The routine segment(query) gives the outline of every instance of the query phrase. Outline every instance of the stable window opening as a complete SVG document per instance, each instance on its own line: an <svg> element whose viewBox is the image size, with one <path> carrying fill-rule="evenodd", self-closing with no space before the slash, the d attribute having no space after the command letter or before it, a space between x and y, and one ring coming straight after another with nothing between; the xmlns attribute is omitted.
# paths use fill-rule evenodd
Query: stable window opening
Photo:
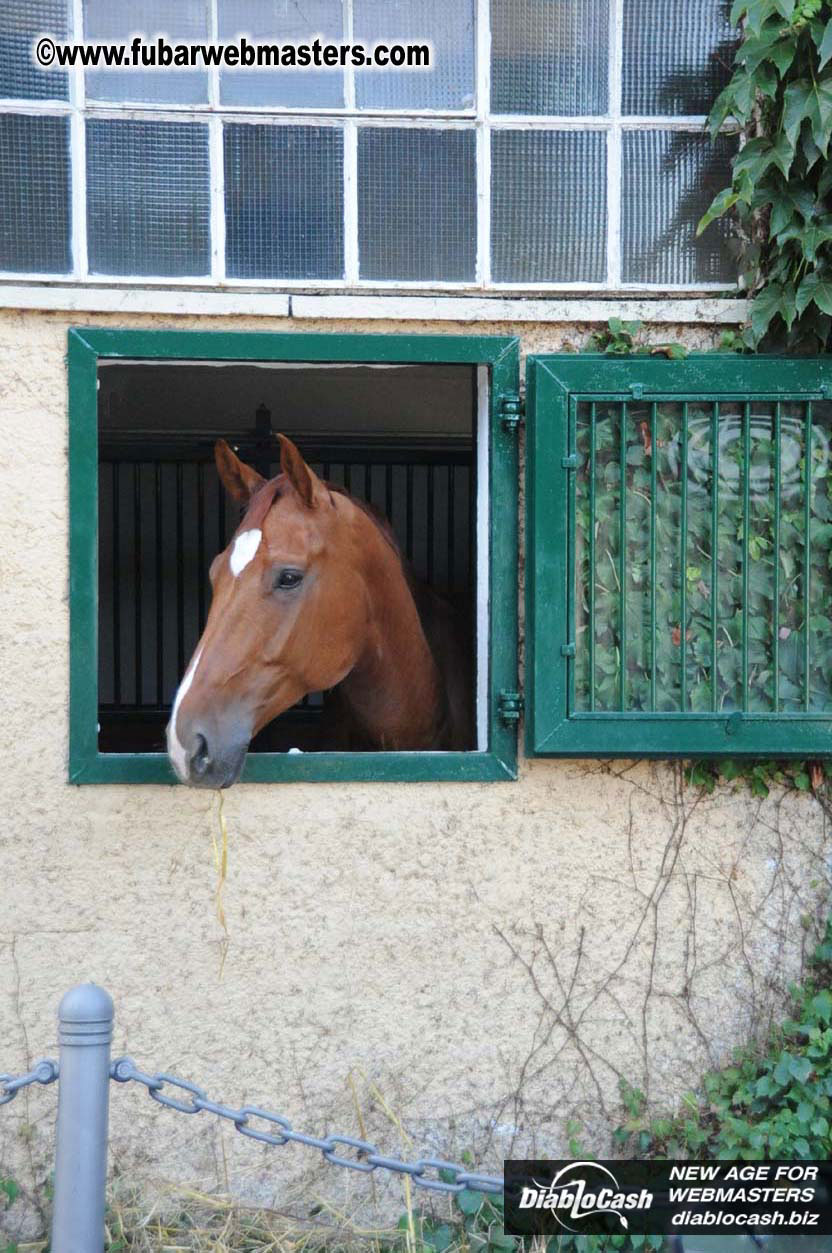
<svg viewBox="0 0 832 1253"><path fill-rule="evenodd" d="M346 493L369 510L377 526L388 527L411 579L425 634L441 670L443 699L464 731L423 751L378 751L363 732L345 737L343 701L337 690L309 690L253 736L243 778L374 777L373 759L384 777L512 777L512 747L494 753L500 719L491 657L493 606L491 473L495 416L493 367L485 360L322 360L173 358L93 351L88 331L75 355L95 358L94 689L80 699L90 709L94 698L95 731L85 728L80 752L79 675L73 670L73 756L77 781L173 778L166 753L166 730L173 700L206 625L211 603L211 561L228 546L245 512L224 490L213 458L216 441L225 440L238 458L267 481L281 472L278 432L293 441L309 468L338 495ZM74 539L73 657L79 657L77 549ZM71 424L84 426L87 418L72 405ZM251 337L274 340L319 340L319 336ZM178 333L158 333L170 349ZM78 462L71 469L77 494Z"/></svg>

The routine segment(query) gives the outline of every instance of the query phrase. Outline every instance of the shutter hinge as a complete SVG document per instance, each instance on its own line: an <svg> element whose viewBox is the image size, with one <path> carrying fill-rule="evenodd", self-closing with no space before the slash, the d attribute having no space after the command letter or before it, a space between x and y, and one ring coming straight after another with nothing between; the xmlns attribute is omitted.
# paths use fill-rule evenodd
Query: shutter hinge
<svg viewBox="0 0 832 1253"><path fill-rule="evenodd" d="M517 431L524 418L525 407L523 399L518 393L501 393L499 401L499 412L504 429L511 431Z"/></svg>
<svg viewBox="0 0 832 1253"><path fill-rule="evenodd" d="M571 453L571 454L562 458L561 462L562 468L571 470L577 468L579 463L577 453Z"/></svg>
<svg viewBox="0 0 832 1253"><path fill-rule="evenodd" d="M518 722L524 707L523 697L517 690L502 689L499 694L498 703L499 714L503 723L507 725Z"/></svg>
<svg viewBox="0 0 832 1253"><path fill-rule="evenodd" d="M575 656L576 651L576 647L574 642L561 645L561 655L565 658L570 658Z"/></svg>

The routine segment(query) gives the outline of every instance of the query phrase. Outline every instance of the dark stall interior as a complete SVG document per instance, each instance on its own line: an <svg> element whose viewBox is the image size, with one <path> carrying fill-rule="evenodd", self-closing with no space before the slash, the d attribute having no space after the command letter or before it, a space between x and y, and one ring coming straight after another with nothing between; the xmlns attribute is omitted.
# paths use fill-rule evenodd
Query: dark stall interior
<svg viewBox="0 0 832 1253"><path fill-rule="evenodd" d="M465 608L475 646L471 605L475 577L476 373L469 366L323 366L318 364L124 361L102 365L99 374L99 741L101 752L164 752L164 732L172 698L202 630L210 602L208 567L239 524L239 510L222 492L213 463L213 443L221 436L266 477L278 473L276 431L289 435L318 474L370 502L388 518L416 575ZM251 745L254 751L320 750L327 747L323 694L313 694L262 731Z"/></svg>

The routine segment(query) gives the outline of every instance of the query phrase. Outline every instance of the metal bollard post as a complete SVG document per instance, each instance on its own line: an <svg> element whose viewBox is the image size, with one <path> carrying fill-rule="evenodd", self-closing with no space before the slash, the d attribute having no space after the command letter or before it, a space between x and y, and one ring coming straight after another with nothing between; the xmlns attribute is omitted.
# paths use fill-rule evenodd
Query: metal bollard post
<svg viewBox="0 0 832 1253"><path fill-rule="evenodd" d="M63 996L58 1012L59 1026L60 1064L53 1215L51 1253L102 1253L104 1245L105 1199L108 1141L108 1118L113 1002L106 990L90 983L77 986Z"/></svg>

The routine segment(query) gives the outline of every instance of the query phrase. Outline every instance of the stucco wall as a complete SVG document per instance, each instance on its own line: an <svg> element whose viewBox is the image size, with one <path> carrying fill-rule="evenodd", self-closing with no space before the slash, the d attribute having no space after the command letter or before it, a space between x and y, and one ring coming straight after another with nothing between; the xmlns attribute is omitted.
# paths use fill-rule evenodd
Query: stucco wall
<svg viewBox="0 0 832 1253"><path fill-rule="evenodd" d="M780 1010L829 900L829 842L821 809L810 796L776 795L762 802L728 787L705 799L685 788L679 766L658 763L523 762L517 784L237 786L226 798L231 854L224 900L231 942L220 978L222 932L215 916L211 798L179 787L70 787L66 782L68 660L66 330L70 324L319 330L472 331L469 325L306 322L9 312L0 315L0 649L0 1069L14 1071L55 1050L55 1006L68 985L92 978L111 990L117 1010L115 1050L128 1051L146 1068L166 1068L203 1083L216 1100L260 1102L282 1110L305 1130L365 1133L391 1151L473 1156L492 1169L510 1149L563 1149L566 1120L580 1119L584 1144L601 1152L620 1115L618 1076L645 1088L655 1106L666 1106ZM318 1155L297 1147L274 1151L243 1140L205 1115L190 1120L160 1109L135 1087L112 1092L112 1162L122 1178L226 1189L251 1201L291 1203L299 1213L317 1197L349 1199L365 1216L373 1207L366 1179L319 1165ZM56 1090L31 1089L0 1112L0 1168L31 1188L48 1173ZM526 351L582 344L589 327L497 325L476 329L521 334ZM711 347L716 328L663 328L658 336ZM377 1180L377 1196L395 1212L403 1185Z"/></svg>

